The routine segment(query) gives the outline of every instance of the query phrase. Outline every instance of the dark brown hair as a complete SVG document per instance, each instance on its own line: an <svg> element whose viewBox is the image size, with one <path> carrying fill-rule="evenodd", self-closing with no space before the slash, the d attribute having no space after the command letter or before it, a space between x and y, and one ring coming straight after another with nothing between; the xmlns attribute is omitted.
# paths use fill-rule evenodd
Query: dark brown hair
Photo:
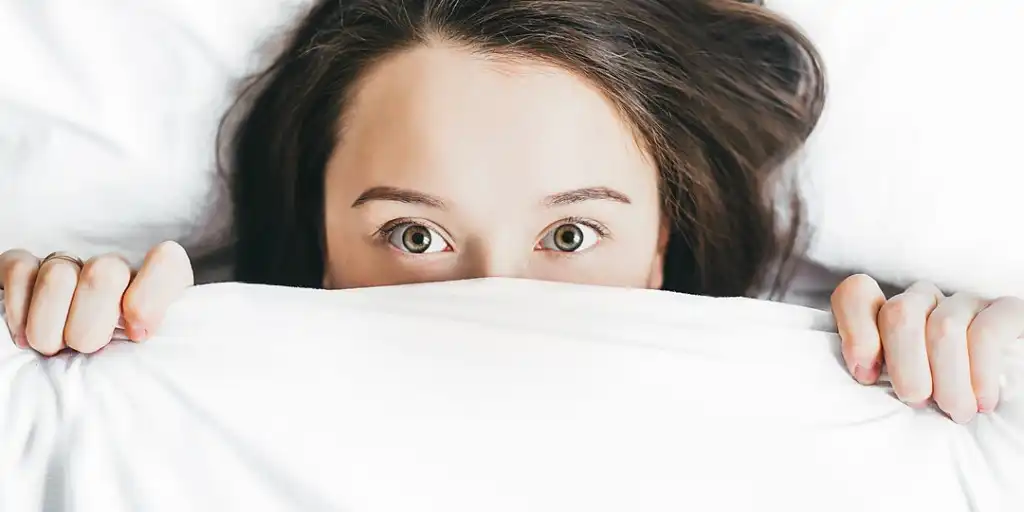
<svg viewBox="0 0 1024 512"><path fill-rule="evenodd" d="M441 40L496 54L545 60L579 74L601 89L632 123L660 170L663 207L674 223L666 259L664 289L715 296L742 295L763 282L768 271L793 253L800 221L799 208L793 209L789 227L779 227L770 191L782 165L800 148L819 118L824 96L823 73L814 47L794 26L761 6L737 0L326 0L318 2L301 22L279 59L251 82L234 108L242 114L232 132L228 151L236 232L236 278L240 281L319 288L323 271L324 168L338 141L337 125L350 91L369 65L404 48Z"/></svg>

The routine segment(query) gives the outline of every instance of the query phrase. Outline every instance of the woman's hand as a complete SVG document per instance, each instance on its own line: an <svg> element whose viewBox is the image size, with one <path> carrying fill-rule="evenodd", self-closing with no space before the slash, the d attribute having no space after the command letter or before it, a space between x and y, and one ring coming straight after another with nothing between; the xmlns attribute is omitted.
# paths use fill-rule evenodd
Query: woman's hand
<svg viewBox="0 0 1024 512"><path fill-rule="evenodd" d="M166 242L153 248L136 274L124 259L116 255L99 256L83 263L75 257L59 253L42 260L24 250L11 250L0 255L0 286L5 292L6 319L16 344L21 348L31 348L44 355L52 355L67 347L80 352L93 353L108 344L120 320L128 337L134 341L141 341L149 337L161 322L167 308L186 288L193 285L193 274L189 258L179 244Z"/></svg>
<svg viewBox="0 0 1024 512"><path fill-rule="evenodd" d="M876 281L864 275L855 275L842 282L832 295L832 307L842 341L842 353L850 372L862 384L873 384L878 380L884 360L897 397L915 407L924 407L932 400L957 423L970 422L978 412L992 412L999 400L1003 345L1024 336L1024 300L1012 296L990 301L966 293L945 297L937 287L922 283L913 285L903 293L887 300Z"/></svg>

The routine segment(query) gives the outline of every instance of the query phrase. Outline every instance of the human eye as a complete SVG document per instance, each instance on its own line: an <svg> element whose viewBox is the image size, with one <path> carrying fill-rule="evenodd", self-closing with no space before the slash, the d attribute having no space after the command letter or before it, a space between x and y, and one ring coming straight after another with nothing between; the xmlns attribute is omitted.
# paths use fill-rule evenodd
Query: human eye
<svg viewBox="0 0 1024 512"><path fill-rule="evenodd" d="M578 218L568 218L560 221L550 228L537 244L536 250L553 251L563 253L578 253L589 249L608 236L608 229L596 221Z"/></svg>
<svg viewBox="0 0 1024 512"><path fill-rule="evenodd" d="M435 229L428 226L423 223L410 220L397 220L390 223L378 230L378 236L393 247L403 252L411 254L420 254L444 252L451 252L452 248L443 235Z"/></svg>

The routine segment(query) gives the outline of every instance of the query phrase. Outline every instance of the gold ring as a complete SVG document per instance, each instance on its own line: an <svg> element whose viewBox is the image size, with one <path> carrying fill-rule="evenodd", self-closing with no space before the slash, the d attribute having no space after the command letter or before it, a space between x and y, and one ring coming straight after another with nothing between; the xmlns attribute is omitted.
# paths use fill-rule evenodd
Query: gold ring
<svg viewBox="0 0 1024 512"><path fill-rule="evenodd" d="M75 265L80 269L84 268L84 262L79 258L69 253L63 252L53 252L45 257L40 264L40 267L51 261L58 260L66 261Z"/></svg>

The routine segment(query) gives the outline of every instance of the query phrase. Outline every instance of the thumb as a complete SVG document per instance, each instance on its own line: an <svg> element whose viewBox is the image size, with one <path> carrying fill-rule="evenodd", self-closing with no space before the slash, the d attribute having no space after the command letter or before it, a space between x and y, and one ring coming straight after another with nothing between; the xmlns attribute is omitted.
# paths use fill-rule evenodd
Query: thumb
<svg viewBox="0 0 1024 512"><path fill-rule="evenodd" d="M142 341L149 338L161 323L168 308L188 288L194 285L194 276L190 260L185 250L176 242L164 242L153 248L147 255L141 268L124 294L122 305L125 332L132 341Z"/></svg>
<svg viewBox="0 0 1024 512"><path fill-rule="evenodd" d="M868 385L876 383L881 373L882 359L882 342L877 323L878 314L886 299L884 294L877 282L868 276L859 274L848 278L839 285L831 297L832 308L842 342L842 353L848 369L858 382Z"/></svg>

